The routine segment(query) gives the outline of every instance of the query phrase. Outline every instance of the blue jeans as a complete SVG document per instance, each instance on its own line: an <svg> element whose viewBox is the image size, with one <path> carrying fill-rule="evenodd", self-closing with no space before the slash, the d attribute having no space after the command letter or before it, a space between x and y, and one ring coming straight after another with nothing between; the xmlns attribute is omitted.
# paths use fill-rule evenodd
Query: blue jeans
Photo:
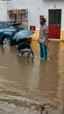
<svg viewBox="0 0 64 114"><path fill-rule="evenodd" d="M46 45L45 47L45 42L41 42L43 43L40 43L40 57L46 60L48 59L48 50Z"/></svg>
<svg viewBox="0 0 64 114"><path fill-rule="evenodd" d="M30 57L31 51L30 49L23 49L19 51L23 54L22 55L27 52L27 57Z"/></svg>

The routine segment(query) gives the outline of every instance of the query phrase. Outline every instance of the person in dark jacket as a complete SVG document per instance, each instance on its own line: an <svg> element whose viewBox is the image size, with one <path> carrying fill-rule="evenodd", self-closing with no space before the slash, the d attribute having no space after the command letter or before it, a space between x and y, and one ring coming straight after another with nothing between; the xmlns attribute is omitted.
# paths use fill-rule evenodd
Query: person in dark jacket
<svg viewBox="0 0 64 114"><path fill-rule="evenodd" d="M24 55L27 51L27 57L30 57L31 53L34 58L34 54L32 49L30 45L32 42L32 38L26 38L26 39L20 42L17 48L18 52L22 54L20 55Z"/></svg>

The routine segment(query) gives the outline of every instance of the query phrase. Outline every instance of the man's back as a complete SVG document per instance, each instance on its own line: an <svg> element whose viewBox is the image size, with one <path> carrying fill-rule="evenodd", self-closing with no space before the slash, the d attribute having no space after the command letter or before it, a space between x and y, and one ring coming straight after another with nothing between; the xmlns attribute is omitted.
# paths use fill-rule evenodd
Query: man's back
<svg viewBox="0 0 64 114"><path fill-rule="evenodd" d="M24 42L20 42L17 49L18 49L18 51L22 50L23 49L27 49L25 48L30 49L31 49L30 45L28 41L22 41Z"/></svg>

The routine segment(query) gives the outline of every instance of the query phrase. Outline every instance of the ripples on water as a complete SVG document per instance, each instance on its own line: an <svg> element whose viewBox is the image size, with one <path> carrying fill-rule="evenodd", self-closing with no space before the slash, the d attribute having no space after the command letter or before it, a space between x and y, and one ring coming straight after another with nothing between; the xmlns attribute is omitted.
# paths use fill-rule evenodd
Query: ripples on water
<svg viewBox="0 0 64 114"><path fill-rule="evenodd" d="M36 111L33 109L37 109L39 110L38 106L45 103L46 105L46 109L49 110L49 114L51 110L52 112L52 114L63 114L64 108L64 71L64 43L56 42L50 42L49 45L50 50L49 55L49 61L47 61L39 60L39 46L37 42L35 40L32 45L34 52L37 57L33 59L31 57L30 59L26 58L22 58L17 55L16 47L0 47L0 109L1 113L0 114L4 114L5 111L5 114L21 114L19 113L28 114L39 114L39 111L34 112ZM54 111L56 112L53 112Z"/></svg>

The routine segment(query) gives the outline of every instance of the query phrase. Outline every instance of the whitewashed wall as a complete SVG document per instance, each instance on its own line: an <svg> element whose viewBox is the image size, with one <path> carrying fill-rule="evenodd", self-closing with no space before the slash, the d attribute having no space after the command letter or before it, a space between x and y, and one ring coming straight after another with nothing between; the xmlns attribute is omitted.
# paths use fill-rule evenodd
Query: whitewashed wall
<svg viewBox="0 0 64 114"><path fill-rule="evenodd" d="M48 9L62 9L62 24L61 22L62 26L61 29L64 30L64 0L11 0L8 4L8 9L28 9L28 26L33 25L35 25L38 30L40 26L39 21L39 17L40 15L44 15L44 16L47 20L47 24L48 22ZM1 11L2 11L4 15L2 16L3 20L4 20L3 16L4 17L5 17L6 20L6 15L7 17L6 12L6 7L4 10L4 6L6 6L6 3L3 4L5 5L1 4L4 2L0 3L0 5L2 9L0 12L1 15Z"/></svg>
<svg viewBox="0 0 64 114"><path fill-rule="evenodd" d="M0 1L0 21L6 21L7 19L7 2L5 1Z"/></svg>
<svg viewBox="0 0 64 114"><path fill-rule="evenodd" d="M12 5L9 4L9 8L12 9L10 8L15 9L20 9L18 8L23 9L25 8L28 9L28 26L33 25L35 25L37 28L38 30L40 26L39 21L39 17L40 15L44 15L44 16L47 20L48 23L48 9L54 9L54 7L57 9L62 9L62 29L64 29L64 1L62 0L12 0L11 4L12 2Z"/></svg>

